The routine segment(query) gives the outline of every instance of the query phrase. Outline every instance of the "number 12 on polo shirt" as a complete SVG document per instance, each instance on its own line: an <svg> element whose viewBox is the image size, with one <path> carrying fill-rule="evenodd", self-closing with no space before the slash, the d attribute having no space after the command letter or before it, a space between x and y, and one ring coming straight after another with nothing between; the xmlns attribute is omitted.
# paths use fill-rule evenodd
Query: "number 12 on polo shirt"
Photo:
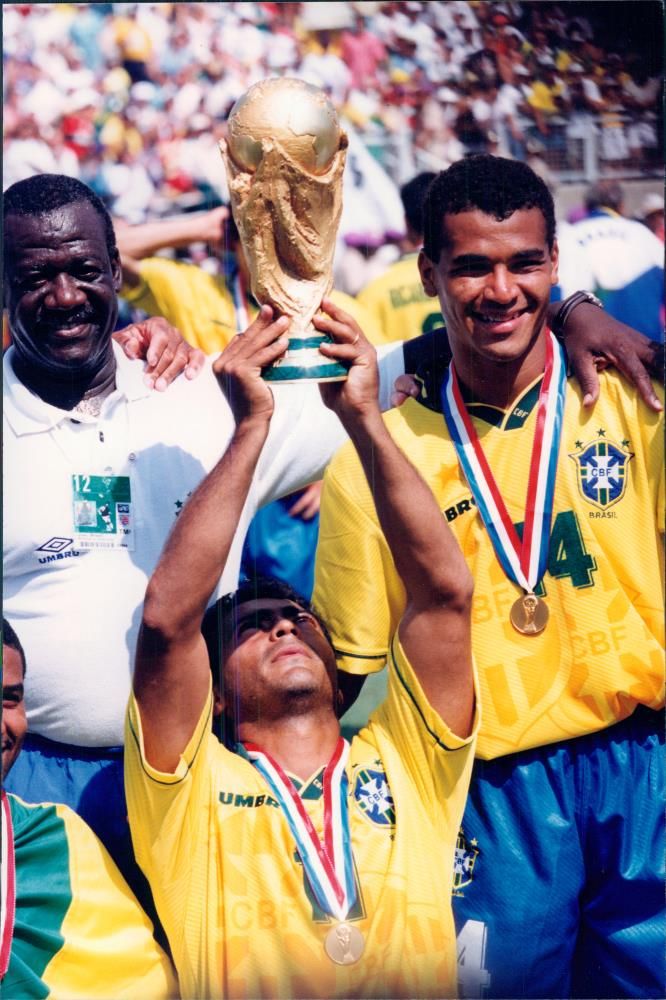
<svg viewBox="0 0 666 1000"><path fill-rule="evenodd" d="M73 474L72 479L73 526L77 546L82 549L101 548L115 548L134 549L134 529L130 477L126 476Z"/></svg>

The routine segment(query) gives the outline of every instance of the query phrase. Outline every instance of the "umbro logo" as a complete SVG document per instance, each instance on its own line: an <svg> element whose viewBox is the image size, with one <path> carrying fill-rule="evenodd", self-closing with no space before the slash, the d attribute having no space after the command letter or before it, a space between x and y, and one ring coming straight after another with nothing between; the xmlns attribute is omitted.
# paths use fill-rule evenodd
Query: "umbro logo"
<svg viewBox="0 0 666 1000"><path fill-rule="evenodd" d="M64 537L54 536L45 543L37 548L36 551L42 551L50 553L58 553L73 543L73 539Z"/></svg>

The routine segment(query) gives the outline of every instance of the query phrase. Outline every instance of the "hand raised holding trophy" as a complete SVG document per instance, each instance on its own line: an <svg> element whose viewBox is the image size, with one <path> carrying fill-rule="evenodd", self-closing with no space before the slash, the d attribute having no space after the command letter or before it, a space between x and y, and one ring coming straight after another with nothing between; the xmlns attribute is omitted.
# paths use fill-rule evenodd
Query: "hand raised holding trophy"
<svg viewBox="0 0 666 1000"><path fill-rule="evenodd" d="M336 235L342 208L342 179L348 138L341 128L336 111L324 93L299 79L278 78L263 80L251 87L235 104L229 116L227 141L219 142L228 175L232 211L249 266L252 295L261 304L270 304L277 313L290 316L289 347L284 357L263 372L268 381L332 381L346 378L346 369L337 362L324 358L317 347L327 339L313 326L312 319L331 288Z"/></svg>

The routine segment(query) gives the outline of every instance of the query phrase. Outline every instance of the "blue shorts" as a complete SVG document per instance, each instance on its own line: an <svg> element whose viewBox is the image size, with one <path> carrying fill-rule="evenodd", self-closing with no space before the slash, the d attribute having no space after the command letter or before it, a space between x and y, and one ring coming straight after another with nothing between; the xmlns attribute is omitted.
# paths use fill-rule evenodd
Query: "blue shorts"
<svg viewBox="0 0 666 1000"><path fill-rule="evenodd" d="M148 884L134 857L125 801L122 747L100 748L86 748L61 743L28 733L21 751L4 784L6 790L14 793L29 803L52 802L66 804L85 820L105 846L146 911L155 923L154 907Z"/></svg>
<svg viewBox="0 0 666 1000"><path fill-rule="evenodd" d="M595 734L488 761L476 760L456 856L453 905L456 922L462 997L528 998L648 998L664 997L664 834L663 713L639 707L629 719Z"/></svg>

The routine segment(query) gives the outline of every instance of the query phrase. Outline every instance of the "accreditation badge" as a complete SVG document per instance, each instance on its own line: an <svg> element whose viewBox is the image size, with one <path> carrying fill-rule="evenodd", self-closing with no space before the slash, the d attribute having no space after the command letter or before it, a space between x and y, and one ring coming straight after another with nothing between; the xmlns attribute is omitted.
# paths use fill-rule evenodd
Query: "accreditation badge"
<svg viewBox="0 0 666 1000"><path fill-rule="evenodd" d="M73 528L76 546L81 549L122 549L133 550L135 534L130 476L73 474L72 479L72 498Z"/></svg>

